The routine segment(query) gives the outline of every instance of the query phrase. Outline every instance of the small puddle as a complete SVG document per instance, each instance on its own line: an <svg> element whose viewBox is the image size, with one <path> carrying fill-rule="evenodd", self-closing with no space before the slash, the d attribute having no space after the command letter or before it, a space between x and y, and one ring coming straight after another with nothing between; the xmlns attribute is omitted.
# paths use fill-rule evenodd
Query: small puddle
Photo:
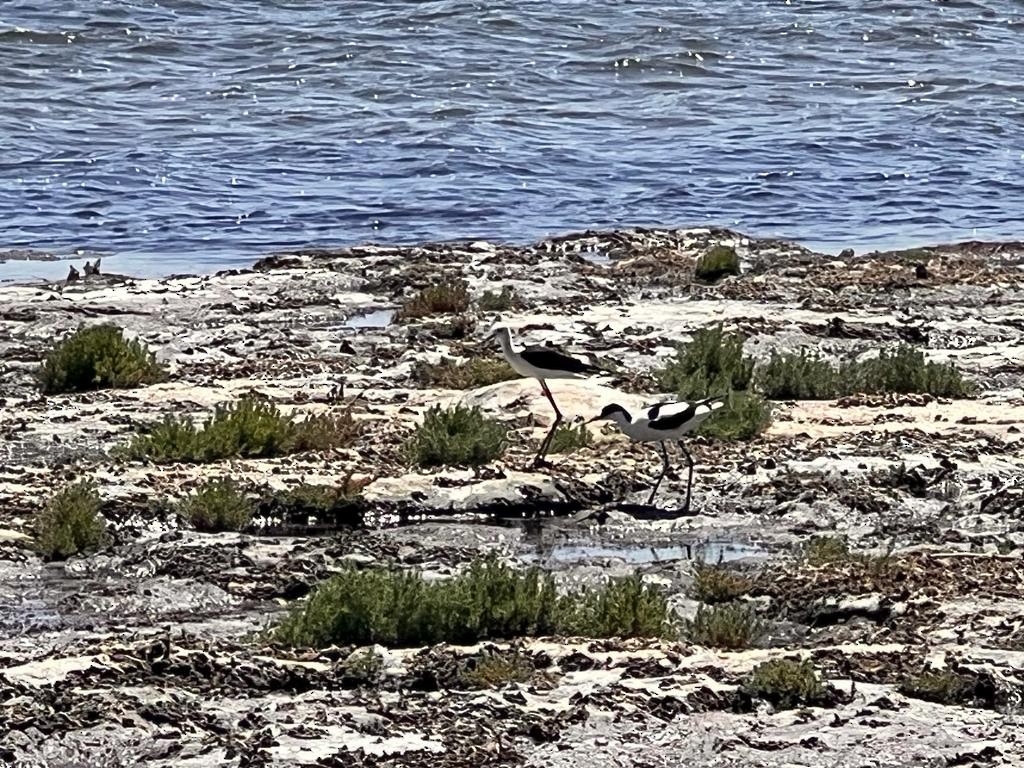
<svg viewBox="0 0 1024 768"><path fill-rule="evenodd" d="M363 330L372 329L384 329L392 324L396 310L392 309L378 309L356 314L346 319L342 324L342 328Z"/></svg>
<svg viewBox="0 0 1024 768"><path fill-rule="evenodd" d="M636 546L615 546L563 544L542 552L532 552L521 554L521 559L530 562L551 562L569 564L604 559L620 560L628 564L640 565L673 561L699 559L707 563L729 562L746 558L767 557L770 553L755 545L732 542L704 542L688 546L684 545L652 547Z"/></svg>
<svg viewBox="0 0 1024 768"><path fill-rule="evenodd" d="M607 266L611 264L612 260L608 253L602 250L588 250L584 251L580 251L579 255L589 263L601 266Z"/></svg>

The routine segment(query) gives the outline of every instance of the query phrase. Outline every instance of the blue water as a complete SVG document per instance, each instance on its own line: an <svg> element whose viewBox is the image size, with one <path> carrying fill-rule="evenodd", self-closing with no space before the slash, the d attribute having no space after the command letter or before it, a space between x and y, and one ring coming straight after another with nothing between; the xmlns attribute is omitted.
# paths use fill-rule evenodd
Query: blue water
<svg viewBox="0 0 1024 768"><path fill-rule="evenodd" d="M118 255L144 273L239 265L272 250L299 245L478 237L523 242L548 234L592 227L721 224L756 234L791 237L828 249L1024 235L1024 4L1011 0L961 0L634 2L555 0L533 2L221 0L3 0L0 4L0 250L24 246L66 255L76 249ZM0 278L25 264L0 265Z"/></svg>

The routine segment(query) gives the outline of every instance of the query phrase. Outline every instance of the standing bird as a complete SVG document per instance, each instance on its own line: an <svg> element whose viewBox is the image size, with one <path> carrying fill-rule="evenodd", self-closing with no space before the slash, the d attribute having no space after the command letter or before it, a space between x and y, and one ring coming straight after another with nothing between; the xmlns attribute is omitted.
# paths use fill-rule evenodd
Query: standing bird
<svg viewBox="0 0 1024 768"><path fill-rule="evenodd" d="M588 423L601 420L612 420L631 440L638 442L656 442L660 444L663 460L663 467L647 501L648 506L652 503L663 479L669 468L669 460L665 442L669 440L676 441L687 460L689 469L686 497L682 512L688 511L690 505L693 470L693 459L681 441L682 436L694 430L716 411L725 406L726 397L716 396L693 402L665 402L654 405L645 414L634 417L620 404L611 404L605 407L599 415L589 420Z"/></svg>
<svg viewBox="0 0 1024 768"><path fill-rule="evenodd" d="M598 367L563 353L552 347L540 346L530 346L517 353L513 348L510 329L506 327L498 327L492 333L500 345L504 357L514 371L521 376L537 379L545 396L551 404L555 413L555 419L533 462L534 467L539 466L543 461L558 426L564 418L546 383L546 379L574 379L602 372Z"/></svg>

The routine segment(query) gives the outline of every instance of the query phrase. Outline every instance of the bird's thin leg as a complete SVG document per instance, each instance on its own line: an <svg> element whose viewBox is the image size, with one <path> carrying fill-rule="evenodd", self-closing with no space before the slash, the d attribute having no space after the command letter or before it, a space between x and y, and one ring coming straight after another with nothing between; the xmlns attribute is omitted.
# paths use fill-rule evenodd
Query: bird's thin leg
<svg viewBox="0 0 1024 768"><path fill-rule="evenodd" d="M555 419L542 443L533 463L535 467L541 465L553 439L556 430L564 418L554 399L545 381L541 379L540 384L543 392L555 411Z"/></svg>
<svg viewBox="0 0 1024 768"><path fill-rule="evenodd" d="M661 473L658 477L647 501L648 506L652 504L658 489L665 475L669 469L669 458L664 441L659 443L663 458L663 465Z"/></svg>
<svg viewBox="0 0 1024 768"><path fill-rule="evenodd" d="M684 505L682 510L684 513L689 511L691 496L694 463L691 456L682 441L679 441L678 444L680 449L686 458L688 463L688 477L686 497Z"/></svg>

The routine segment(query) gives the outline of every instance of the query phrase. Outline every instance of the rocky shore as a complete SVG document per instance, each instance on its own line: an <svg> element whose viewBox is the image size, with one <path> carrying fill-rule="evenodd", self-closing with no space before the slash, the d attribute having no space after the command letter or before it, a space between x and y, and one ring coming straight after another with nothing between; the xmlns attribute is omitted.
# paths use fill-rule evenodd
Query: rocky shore
<svg viewBox="0 0 1024 768"><path fill-rule="evenodd" d="M94 273L69 283L0 285L0 760L23 766L592 766L982 766L1024 763L1024 243L973 243L836 257L724 230L632 230L572 235L521 247L476 242L319 250L270 256L247 270L149 280ZM926 350L929 359L953 362L978 388L977 396L882 395L774 403L773 424L751 442L689 441L696 468L692 510L675 517L684 489L679 477L666 479L658 512L640 505L660 464L655 452L595 426L593 444L536 471L526 468L549 423L549 408L535 381L514 380L463 391L421 388L413 375L417 362L497 353L488 333L500 319L533 343L552 342L618 364L620 377L550 384L568 418L594 416L608 402L653 403L661 396L650 374L698 329L719 323L746 336L745 352L762 361L773 352L809 348L831 356L870 355L882 345L906 341ZM262 634L295 601L344 564L392 564L444 577L481 552L550 569L565 586L638 571L667 590L681 618L698 608L691 594L695 562L730 562L755 584L748 598L769 624L759 648L723 652L679 640L540 638L477 647L284 649ZM353 448L206 464L156 464L117 457L135 430L169 414L201 416L252 392L296 416L352 409L363 430ZM198 534L179 521L170 504L213 475L281 488L360 480L359 507L345 520L259 518L247 533ZM53 343L84 323L113 322L147 343L171 372L168 381L136 389L41 396L33 374ZM429 405L474 404L514 430L507 456L480 469L414 470L401 448ZM111 541L98 553L48 564L32 549L33 518L56 488L87 476L99 486ZM830 699L820 706L777 710L748 696L740 682L760 661L784 657L812 659L829 683ZM520 301L514 310L397 320L393 314L414 291L454 276L466 280L473 294L510 287ZM885 569L874 573L852 562L817 568L800 561L799 546L819 534L844 536L856 553L884 556ZM526 662L523 679L492 687L473 686L463 672L482 655L507 652ZM926 669L955 671L970 683L955 700L939 703L908 694L904 681ZM718 243L736 248L743 273L708 285L693 280L694 258Z"/></svg>

